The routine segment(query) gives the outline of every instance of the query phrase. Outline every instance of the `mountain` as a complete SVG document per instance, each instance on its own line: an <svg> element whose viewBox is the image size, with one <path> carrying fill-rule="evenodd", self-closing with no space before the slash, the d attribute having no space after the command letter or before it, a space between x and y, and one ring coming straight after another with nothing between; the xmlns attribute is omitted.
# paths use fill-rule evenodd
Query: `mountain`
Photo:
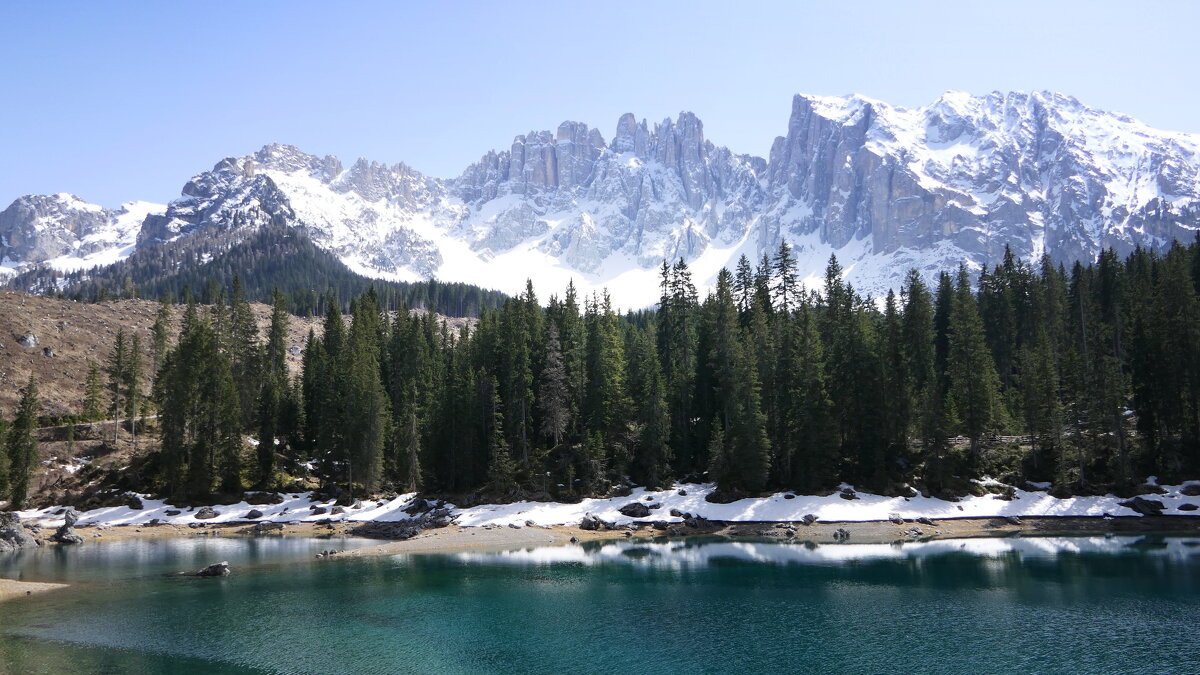
<svg viewBox="0 0 1200 675"><path fill-rule="evenodd" d="M109 264L126 257L132 252L143 223L147 216L165 211L166 206L147 202L129 202L116 209L105 209L67 193L49 195L26 195L17 199L0 214L0 272L30 263L42 263L61 272Z"/></svg>
<svg viewBox="0 0 1200 675"><path fill-rule="evenodd" d="M850 282L869 293L882 294L914 266L929 278L964 261L973 271L1000 260L1006 246L1027 260L1047 255L1064 263L1093 260L1103 247L1125 253L1137 246L1161 249L1177 239L1191 241L1200 225L1200 135L1155 130L1127 116L1095 110L1068 96L1048 92L971 95L951 91L927 107L909 110L859 96L795 96L785 136L777 137L767 159L734 153L705 139L702 121L688 111L652 126L628 113L620 118L611 137L578 121L517 136L508 149L488 152L453 179L431 178L403 164L386 165L361 159L347 168L336 158L311 156L291 146L272 144L247 157L225 159L185 184L180 198L163 208L146 208L134 243L126 220L65 195L21 197L0 216L0 249L9 268L44 263L56 269L73 269L109 260L85 247L90 235L115 242L104 253L114 260L140 247L192 237L237 241L265 226L293 227L358 273L390 280L442 279L518 291L529 276L544 293L560 291L570 279L584 291L607 287L622 307L646 307L657 300L657 269L663 258L685 257L702 285L744 253L754 261L786 240L793 245L805 280L818 284L830 254L837 254Z"/></svg>

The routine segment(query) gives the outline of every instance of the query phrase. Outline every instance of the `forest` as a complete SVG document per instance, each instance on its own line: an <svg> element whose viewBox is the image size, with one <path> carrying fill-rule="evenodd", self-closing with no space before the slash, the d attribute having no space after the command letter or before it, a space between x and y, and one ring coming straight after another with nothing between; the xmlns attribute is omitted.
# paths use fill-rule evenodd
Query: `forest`
<svg viewBox="0 0 1200 675"><path fill-rule="evenodd" d="M1153 474L1164 480L1195 477L1200 460L1200 245L1176 245L1163 255L1139 249L1123 260L1108 249L1092 265L1056 266L1046 257L1033 266L1008 255L995 269L940 274L932 288L913 270L898 294L866 298L844 283L836 258L830 260L822 289L802 288L790 248L784 243L774 255L720 272L714 290L702 300L683 260L661 266L661 300L656 310L618 314L606 296L579 297L572 286L541 303L532 285L455 333L433 314L385 310L373 287L348 300L349 317L334 294L326 296L323 332L308 336L301 372L292 377L285 362L288 300L277 290L269 330L259 336L240 279L211 306L189 301L177 342L166 338L170 310L164 303L150 348L153 375L136 372L140 345L120 339L109 362L88 376L86 415L117 417L156 408L161 444L139 471L149 492L188 497L277 487L313 475L334 495L419 491L482 500L577 499L637 485L661 486L676 480L716 482L722 499L782 490L826 494L844 482L880 494L962 495L975 477L994 476L1009 484L1051 481L1055 495L1129 491Z"/></svg>

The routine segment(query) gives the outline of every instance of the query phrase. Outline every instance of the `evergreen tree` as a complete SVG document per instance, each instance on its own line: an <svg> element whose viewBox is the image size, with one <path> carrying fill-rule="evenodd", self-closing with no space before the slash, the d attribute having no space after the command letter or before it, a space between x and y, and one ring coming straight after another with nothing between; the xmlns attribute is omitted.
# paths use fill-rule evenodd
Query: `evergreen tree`
<svg viewBox="0 0 1200 675"><path fill-rule="evenodd" d="M128 348L124 328L120 327L117 332L113 348L107 366L108 386L110 394L109 413L113 423L113 444L117 442L121 415L125 410L125 397L129 359Z"/></svg>
<svg viewBox="0 0 1200 675"><path fill-rule="evenodd" d="M122 375L122 385L125 391L125 415L130 421L130 428L134 449L137 449L137 424L141 406L143 393L142 384L142 359L140 337L134 332L130 343L125 366Z"/></svg>
<svg viewBox="0 0 1200 675"><path fill-rule="evenodd" d="M100 419L104 416L103 407L103 386L101 382L99 366L93 361L89 359L88 364L88 371L85 381L85 395L83 403L83 416L86 421L92 421Z"/></svg>
<svg viewBox="0 0 1200 675"><path fill-rule="evenodd" d="M8 461L8 494L11 510L19 510L24 508L28 494L33 471L37 464L38 454L38 442L35 434L40 406L36 379L31 374L25 386L19 390L19 401L16 418L7 433L6 446Z"/></svg>
<svg viewBox="0 0 1200 675"><path fill-rule="evenodd" d="M798 281L797 264L791 253L791 249L786 240L781 240L780 245L772 261L772 268L774 279L774 285L772 291L772 296L776 310L786 315L793 311L799 306L800 294L800 286Z"/></svg>
<svg viewBox="0 0 1200 675"><path fill-rule="evenodd" d="M156 376L168 349L169 333L172 316L172 309L165 294L161 299L152 329L152 376Z"/></svg>
<svg viewBox="0 0 1200 675"><path fill-rule="evenodd" d="M241 421L244 427L250 428L256 419L259 406L259 391L263 378L261 372L262 354L258 339L258 331L252 310L243 290L240 275L235 274L230 299L228 349L235 379L241 411Z"/></svg>
<svg viewBox="0 0 1200 675"><path fill-rule="evenodd" d="M961 418L962 431L971 441L971 461L977 463L980 447L980 441L984 434L998 426L1001 421L998 409L1000 400L999 381L991 355L986 345L982 322L965 267L960 267L950 318L949 350L947 358L947 369L950 386L949 393Z"/></svg>
<svg viewBox="0 0 1200 675"><path fill-rule="evenodd" d="M649 487L658 487L664 484L670 471L669 420L664 382L653 340L647 332L638 330L634 338L629 367L630 394L636 408L638 433L631 470L632 479Z"/></svg>
<svg viewBox="0 0 1200 675"><path fill-rule="evenodd" d="M570 419L569 394L567 387L567 374L560 343L558 327L552 322L548 324L545 365L541 375L539 388L538 403L542 419L541 432L552 440L554 448L560 445L568 427Z"/></svg>

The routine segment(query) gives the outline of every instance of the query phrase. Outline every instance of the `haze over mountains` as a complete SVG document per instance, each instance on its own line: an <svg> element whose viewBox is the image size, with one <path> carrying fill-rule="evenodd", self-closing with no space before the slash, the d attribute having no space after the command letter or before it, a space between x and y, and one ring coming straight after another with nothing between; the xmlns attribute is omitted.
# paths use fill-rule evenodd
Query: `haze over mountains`
<svg viewBox="0 0 1200 675"><path fill-rule="evenodd" d="M1200 135L1156 130L1123 115L1095 110L1066 95L1045 92L972 95L950 91L924 109L903 109L863 97L795 96L785 135L776 138L768 158L740 155L705 138L701 120L687 112L653 125L624 114L610 134L576 121L518 136L507 149L489 151L455 178L430 178L403 164L387 165L361 159L347 167L333 156L317 157L287 145L270 144L250 156L224 159L186 183L180 198L165 206L137 202L109 211L66 194L22 196L0 214L0 260L10 273L40 265L65 272L115 262L148 245L200 235L230 247L266 225L296 227L362 275L401 280L435 277L516 292L528 276L542 293L560 292L570 278L585 291L607 287L619 307L648 307L658 298L658 267L664 258L689 260L699 284L709 284L722 266L732 267L743 253L754 261L786 240L794 247L802 275L816 283L831 253L837 253L851 284L876 296L894 287L913 266L929 277L965 261L974 269L999 262L1006 245L1026 260L1048 254L1058 262L1091 261L1103 247L1125 253L1139 245L1162 250L1174 240L1191 241L1200 225Z"/></svg>

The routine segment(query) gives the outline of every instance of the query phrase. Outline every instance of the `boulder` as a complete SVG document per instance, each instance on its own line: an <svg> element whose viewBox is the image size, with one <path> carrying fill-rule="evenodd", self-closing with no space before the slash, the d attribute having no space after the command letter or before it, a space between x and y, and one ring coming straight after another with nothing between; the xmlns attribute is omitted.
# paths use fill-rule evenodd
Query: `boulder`
<svg viewBox="0 0 1200 675"><path fill-rule="evenodd" d="M843 528L839 528L834 531L833 536L836 541L840 542L844 542L848 540L850 535L849 531Z"/></svg>
<svg viewBox="0 0 1200 675"><path fill-rule="evenodd" d="M244 501L250 505L274 505L283 503L284 500L281 494L270 492L246 492L244 495Z"/></svg>
<svg viewBox="0 0 1200 675"><path fill-rule="evenodd" d="M252 509L246 514L245 514L244 518L254 520L263 517L264 513L256 509Z"/></svg>
<svg viewBox="0 0 1200 675"><path fill-rule="evenodd" d="M1200 496L1200 484L1193 483L1184 486L1180 491L1180 494L1186 496Z"/></svg>
<svg viewBox="0 0 1200 675"><path fill-rule="evenodd" d="M900 515L896 513L888 513L888 519L891 523L901 525L904 523L904 519Z"/></svg>
<svg viewBox="0 0 1200 675"><path fill-rule="evenodd" d="M687 496L688 492L686 490L680 489L677 494L680 496Z"/></svg>
<svg viewBox="0 0 1200 675"><path fill-rule="evenodd" d="M1022 522L1020 518L1016 516L1005 516L1003 519L1006 523L1018 526L1022 524Z"/></svg>
<svg viewBox="0 0 1200 675"><path fill-rule="evenodd" d="M28 334L21 337L17 340L22 347L29 348L36 347L39 343L37 336L33 334Z"/></svg>
<svg viewBox="0 0 1200 675"><path fill-rule="evenodd" d="M226 560L222 562L211 564L195 572L193 576L202 577L220 577L229 576L231 572L230 565Z"/></svg>
<svg viewBox="0 0 1200 675"><path fill-rule="evenodd" d="M54 358L56 355L54 351L51 347L43 347L43 356L47 358Z"/></svg>
<svg viewBox="0 0 1200 675"><path fill-rule="evenodd" d="M51 538L51 540L61 544L72 545L77 544L81 544L85 541L83 537L75 532L72 526L62 525Z"/></svg>
<svg viewBox="0 0 1200 675"><path fill-rule="evenodd" d="M641 502L633 502L620 508L619 512L627 517L638 518L647 517L651 515L650 510L647 505Z"/></svg>
<svg viewBox="0 0 1200 675"><path fill-rule="evenodd" d="M794 499L796 495L789 493L784 495L784 499L789 500Z"/></svg>
<svg viewBox="0 0 1200 675"><path fill-rule="evenodd" d="M168 509L164 511L164 515L169 516L176 516L181 514L181 511L176 509Z"/></svg>
<svg viewBox="0 0 1200 675"><path fill-rule="evenodd" d="M323 515L328 513L328 509L324 507L320 506L310 506L311 515Z"/></svg>
<svg viewBox="0 0 1200 675"><path fill-rule="evenodd" d="M806 514L800 521L806 526L810 526L814 523L817 522L818 518L815 514Z"/></svg>
<svg viewBox="0 0 1200 675"><path fill-rule="evenodd" d="M842 499L851 500L856 500L861 498L852 489L846 488L841 491L839 495Z"/></svg>
<svg viewBox="0 0 1200 675"><path fill-rule="evenodd" d="M15 513L7 512L0 512L0 553L4 553L37 546L37 540L27 533L21 525L18 517Z"/></svg>
<svg viewBox="0 0 1200 675"><path fill-rule="evenodd" d="M610 529L610 525L606 522L590 514L584 516L579 525L580 529L592 531Z"/></svg>
<svg viewBox="0 0 1200 675"><path fill-rule="evenodd" d="M673 508L669 510L669 515L673 517L679 517L681 518L689 516L687 514L678 510L678 509Z"/></svg>
<svg viewBox="0 0 1200 675"><path fill-rule="evenodd" d="M194 517L199 520L211 519L220 515L221 514L212 508L207 506L204 506L195 512Z"/></svg>
<svg viewBox="0 0 1200 675"><path fill-rule="evenodd" d="M935 524L930 518L923 516L916 518L916 522L922 524L930 526L934 526Z"/></svg>
<svg viewBox="0 0 1200 675"><path fill-rule="evenodd" d="M1176 510L1183 512L1187 512L1196 511L1199 507L1195 504L1191 503L1187 503L1179 506Z"/></svg>
<svg viewBox="0 0 1200 675"><path fill-rule="evenodd" d="M1155 516L1160 515L1165 507L1164 503L1159 500L1149 500L1142 497L1135 497L1131 499L1118 504L1120 505L1129 508L1139 514L1146 516Z"/></svg>
<svg viewBox="0 0 1200 675"><path fill-rule="evenodd" d="M403 509L409 516L414 516L431 511L435 506L425 499L420 497L415 497L407 508Z"/></svg>
<svg viewBox="0 0 1200 675"><path fill-rule="evenodd" d="M335 515L338 514L342 514L346 513L345 507L338 505L334 505L330 511L330 513Z"/></svg>

